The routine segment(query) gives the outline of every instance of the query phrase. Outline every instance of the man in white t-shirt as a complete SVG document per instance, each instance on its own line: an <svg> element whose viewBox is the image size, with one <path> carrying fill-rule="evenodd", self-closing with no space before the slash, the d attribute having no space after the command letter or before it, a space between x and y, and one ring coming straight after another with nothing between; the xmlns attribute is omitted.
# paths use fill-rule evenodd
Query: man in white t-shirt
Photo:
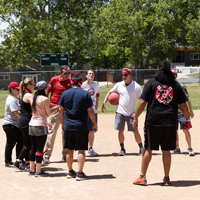
<svg viewBox="0 0 200 200"><path fill-rule="evenodd" d="M96 123L97 121L97 113L99 97L99 88L96 82L93 82L93 81L95 77L95 73L93 69L89 68L86 72L86 76L87 80L84 82L83 83L81 87L83 89L86 91L88 91L90 95L93 102L93 108L95 113L96 119ZM94 136L93 124L90 118L88 116L88 121L89 135L88 139L89 145L88 156L98 156L98 153L97 153L93 150Z"/></svg>
<svg viewBox="0 0 200 200"><path fill-rule="evenodd" d="M129 131L133 131L135 138L135 139L138 144L140 149L138 153L142 155L144 153L144 149L142 144L141 137L137 129L134 129L132 125L135 113L134 111L137 98L141 97L142 91L141 86L135 82L131 79L131 70L127 68L123 68L122 73L123 81L117 83L107 94L105 98L104 102L102 106L102 111L103 113L106 109L106 103L108 100L109 95L114 92L118 93L120 96L119 102L118 106L116 110L115 125L115 130L119 130L118 135L121 150L119 153L120 156L124 156L126 153L126 151L124 147L124 129L125 121L127 122L128 130Z"/></svg>

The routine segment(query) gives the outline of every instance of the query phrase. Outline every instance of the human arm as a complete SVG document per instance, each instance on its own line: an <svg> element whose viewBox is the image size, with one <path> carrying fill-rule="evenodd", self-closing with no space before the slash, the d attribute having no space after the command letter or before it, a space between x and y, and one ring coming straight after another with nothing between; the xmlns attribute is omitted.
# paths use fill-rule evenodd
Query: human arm
<svg viewBox="0 0 200 200"><path fill-rule="evenodd" d="M98 107L99 97L96 97L96 102L95 109L98 110Z"/></svg>
<svg viewBox="0 0 200 200"><path fill-rule="evenodd" d="M106 96L103 103L102 108L102 110L103 114L105 110L106 112L106 103L108 100L108 98L111 93L110 91L109 91Z"/></svg>
<svg viewBox="0 0 200 200"><path fill-rule="evenodd" d="M20 111L18 110L16 110L12 112L17 116L18 117L19 117Z"/></svg>
<svg viewBox="0 0 200 200"><path fill-rule="evenodd" d="M194 116L193 110L192 107L191 101L189 97L190 96L187 96L188 100L187 102L189 109L190 117L193 118Z"/></svg>
<svg viewBox="0 0 200 200"><path fill-rule="evenodd" d="M137 109L135 113L133 124L133 128L136 129L138 128L138 117L140 116L144 109L147 103L145 100L141 99L140 100L138 104Z"/></svg>
<svg viewBox="0 0 200 200"><path fill-rule="evenodd" d="M64 132L64 107L60 106L59 107L59 112L61 123L62 129Z"/></svg>
<svg viewBox="0 0 200 200"><path fill-rule="evenodd" d="M180 103L180 107L184 116L186 119L186 124L184 126L185 129L187 129L191 128L190 115L189 111L188 110L187 104L186 103L182 103L181 105Z"/></svg>
<svg viewBox="0 0 200 200"><path fill-rule="evenodd" d="M91 107L90 106L87 110L89 116L93 124L93 129L96 133L98 129L97 125L96 120L96 119L94 111L95 110Z"/></svg>
<svg viewBox="0 0 200 200"><path fill-rule="evenodd" d="M56 106L52 109L50 109L49 99L46 97L45 96L42 100L42 104L45 106L45 110L47 114L47 116L49 116L54 112L57 110L58 106Z"/></svg>

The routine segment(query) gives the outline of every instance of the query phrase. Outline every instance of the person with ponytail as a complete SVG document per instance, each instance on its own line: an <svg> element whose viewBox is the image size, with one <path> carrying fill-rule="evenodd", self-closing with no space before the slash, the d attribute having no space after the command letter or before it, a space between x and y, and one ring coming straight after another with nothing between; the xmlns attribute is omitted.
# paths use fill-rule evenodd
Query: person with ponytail
<svg viewBox="0 0 200 200"><path fill-rule="evenodd" d="M142 95L140 96L140 100L138 104L133 123L133 127L137 129L138 127L138 119L140 115L148 102L144 129L145 135L145 151L142 159L141 172L139 178L133 181L133 184L142 185L147 185L146 175L147 169L152 157L152 150L159 150L159 146L161 146L162 154L162 158L164 170L164 174L163 185L170 185L170 180L169 175L171 164L171 157L170 150L174 150L176 146L176 140L177 118L178 104L179 104L184 115L188 123L187 123L186 127L188 130L191 126L190 119L190 115L186 104L187 98L183 91L181 86L178 82L174 80L174 76L171 71L171 66L169 61L165 60L159 64L158 69L154 77L147 82L144 87Z"/></svg>
<svg viewBox="0 0 200 200"><path fill-rule="evenodd" d="M47 96L47 89L51 87L51 86L44 81L39 81L36 85L37 90L34 95L31 101L32 113L32 117L29 123L29 133L31 138L31 142L30 163L30 168L29 175L35 175L35 177L48 175L49 174L41 170L41 164L43 157L43 152L44 146L46 142L48 131L48 130L47 126L51 126L52 125L47 122L47 116L49 116L55 111L58 109L58 105L52 109L50 109L50 105L49 100ZM35 160L36 162L36 172L35 169Z"/></svg>
<svg viewBox="0 0 200 200"><path fill-rule="evenodd" d="M17 97L18 97L19 93L19 86L17 82L11 82L8 87L9 89L9 94L6 100L5 109L5 115L4 120L2 125L4 130L6 134L6 138L5 157L5 167L14 167L12 160L12 151L15 145L16 145L16 157L18 157L23 146L23 141L22 134L20 130L17 125L17 120L20 112L19 111L19 101Z"/></svg>
<svg viewBox="0 0 200 200"><path fill-rule="evenodd" d="M21 171L26 171L26 169L23 164L23 160L25 157L27 167L28 169L29 163L29 157L31 146L31 142L29 134L29 126L28 124L32 116L32 112L30 104L31 100L33 96L32 93L35 87L35 83L33 79L31 78L26 78L25 80L20 83L20 97L19 101L20 105L20 113L17 122L17 124L20 129L22 133L23 139L23 147L15 163L14 162L14 167Z"/></svg>

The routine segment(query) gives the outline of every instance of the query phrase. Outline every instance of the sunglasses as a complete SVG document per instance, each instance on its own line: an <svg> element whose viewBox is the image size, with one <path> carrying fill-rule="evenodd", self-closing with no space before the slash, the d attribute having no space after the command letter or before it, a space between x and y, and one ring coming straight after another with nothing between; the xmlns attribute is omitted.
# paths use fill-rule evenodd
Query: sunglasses
<svg viewBox="0 0 200 200"><path fill-rule="evenodd" d="M18 91L20 90L16 88L12 88L14 89Z"/></svg>
<svg viewBox="0 0 200 200"><path fill-rule="evenodd" d="M121 75L127 77L129 75L127 74L123 74Z"/></svg>
<svg viewBox="0 0 200 200"><path fill-rule="evenodd" d="M71 72L66 73L68 72L66 72L62 74L67 75L71 74Z"/></svg>

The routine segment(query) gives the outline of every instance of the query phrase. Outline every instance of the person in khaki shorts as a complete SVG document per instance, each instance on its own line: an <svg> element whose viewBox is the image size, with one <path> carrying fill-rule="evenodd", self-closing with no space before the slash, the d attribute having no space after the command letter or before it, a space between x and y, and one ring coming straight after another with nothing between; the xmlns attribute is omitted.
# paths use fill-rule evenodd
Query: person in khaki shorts
<svg viewBox="0 0 200 200"><path fill-rule="evenodd" d="M47 97L51 92L50 102L50 106L51 108L57 106L60 100L62 93L66 90L70 89L71 87L70 68L67 66L65 65L61 67L60 71L60 75L52 77L52 78L49 83L50 87L51 86L48 90ZM59 114L59 110L58 110L52 114L49 118L49 123L53 124L52 125L52 127L48 129L49 135L48 133L47 139L44 150L48 150L47 151L44 155L44 159L43 164L48 164L50 163L50 159L53 149L57 132L61 122ZM66 161L66 157L67 149L65 149L63 148L62 154L62 158L65 162ZM64 146L64 133L62 130L62 146Z"/></svg>

